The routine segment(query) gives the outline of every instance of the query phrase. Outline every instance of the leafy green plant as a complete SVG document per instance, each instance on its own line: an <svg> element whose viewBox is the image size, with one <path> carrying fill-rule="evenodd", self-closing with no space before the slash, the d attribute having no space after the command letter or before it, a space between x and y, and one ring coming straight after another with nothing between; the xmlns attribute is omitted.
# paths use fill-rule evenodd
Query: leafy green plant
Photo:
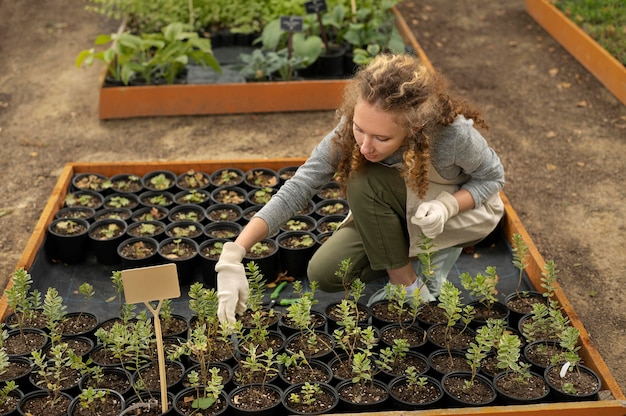
<svg viewBox="0 0 626 416"><path fill-rule="evenodd" d="M396 317L396 322L401 328L413 326L419 313L420 303L419 290L416 290L412 295L407 295L406 285L395 285L389 282L384 287L385 293L385 297L388 301L387 306L389 312Z"/></svg>
<svg viewBox="0 0 626 416"><path fill-rule="evenodd" d="M58 290L53 287L49 287L46 292L43 303L43 314L46 318L51 343L54 345L60 342L62 334L60 324L65 317L67 308L63 303L63 298L58 294Z"/></svg>
<svg viewBox="0 0 626 416"><path fill-rule="evenodd" d="M210 374L210 378L201 378L197 371L191 371L188 376L189 381L191 386L195 388L196 392L196 397L192 403L192 408L197 409L209 409L217 400L224 387L223 383L223 379L219 374L219 368L213 367L208 370Z"/></svg>
<svg viewBox="0 0 626 416"><path fill-rule="evenodd" d="M528 254L529 249L523 238L521 234L515 233L512 237L512 245L513 265L519 270L518 279L518 283L516 288L516 292L519 297L519 289L521 285L523 277L523 271L528 265L526 261Z"/></svg>
<svg viewBox="0 0 626 416"><path fill-rule="evenodd" d="M480 367L481 363L486 357L489 352L498 342L498 338L503 332L505 323L501 319L497 324L495 320L489 320L489 324L480 327L476 331L475 341L470 343L470 345L465 354L466 360L470 368L471 376L470 380L465 380L465 388L468 389L473 387L477 373Z"/></svg>
<svg viewBox="0 0 626 416"><path fill-rule="evenodd" d="M88 370L88 364L83 361L66 343L58 343L50 348L47 354L40 350L36 350L31 353L31 357L36 369L32 372L40 377L37 383L42 388L47 391L52 402L56 404L61 397L61 392L64 387L65 375L65 368L69 367L78 371L82 374L86 374Z"/></svg>
<svg viewBox="0 0 626 416"><path fill-rule="evenodd" d="M487 316L491 316L492 305L497 302L497 293L496 286L499 280L499 276L497 275L496 268L492 266L487 266L484 276L480 271L474 279L468 272L461 273L460 277L461 283L464 288L469 291L471 296L476 296L478 301L486 308Z"/></svg>
<svg viewBox="0 0 626 416"><path fill-rule="evenodd" d="M12 274L12 285L8 288L5 291L9 308L15 312L15 317L17 320L17 327L22 331L27 321L33 318L41 307L41 293L36 289L31 290L33 283L31 275L23 268L19 268Z"/></svg>
<svg viewBox="0 0 626 416"><path fill-rule="evenodd" d="M397 368L401 362L405 359L407 354L409 351L409 342L405 339L402 338L393 340L393 345L380 350L378 354L379 358L375 360L376 364L382 369L388 372L392 372L394 368Z"/></svg>
<svg viewBox="0 0 626 416"><path fill-rule="evenodd" d="M425 377L420 375L415 367L411 366L406 369L406 381L407 387L417 395L422 389L427 388L428 384L428 379Z"/></svg>
<svg viewBox="0 0 626 416"><path fill-rule="evenodd" d="M301 404L309 407L313 407L317 403L319 396L323 394L323 391L319 383L313 383L305 382L301 387L299 391L295 391L290 394L288 398L289 403L296 404Z"/></svg>
<svg viewBox="0 0 626 416"><path fill-rule="evenodd" d="M471 321L474 315L474 308L470 305L463 305L461 299L461 291L456 287L449 280L445 280L442 285L439 300L438 307L443 309L446 320L445 336L447 340L450 335L450 329L461 322L464 324L460 332L463 332ZM451 350L448 342L447 345L448 353L451 358Z"/></svg>
<svg viewBox="0 0 626 416"><path fill-rule="evenodd" d="M260 353L257 352L257 347L252 345L249 350L247 355L239 364L242 371L238 372L238 380L239 384L247 384L258 383L262 386L266 385L269 381L278 374L278 368L277 353L271 348L269 348Z"/></svg>
<svg viewBox="0 0 626 416"><path fill-rule="evenodd" d="M521 360L520 359L520 355L521 341L517 335L504 333L499 340L497 351L498 368L515 373L515 381L520 384L527 384L531 377L530 369L531 365Z"/></svg>
<svg viewBox="0 0 626 416"><path fill-rule="evenodd" d="M19 387L14 380L10 380L3 383L0 389L0 406L4 406L7 402L11 393L19 388ZM4 348L0 345L0 375L5 374L9 366L9 357ZM5 333L6 337L9 335ZM4 329L3 332L7 332Z"/></svg>
<svg viewBox="0 0 626 416"><path fill-rule="evenodd" d="M76 66L92 65L95 60L102 60L107 66L107 71L112 78L127 85L133 77L144 80L147 84L163 82L171 85L191 60L204 67L210 67L215 71L219 73L221 69L217 60L213 55L211 47L210 39L200 37L196 32L188 31L183 23L173 22L163 28L160 32L150 33L144 33L140 36L127 33L107 35L99 35L95 42L97 46L113 43L109 49L98 52L93 49L84 50L80 52L76 60Z"/></svg>
<svg viewBox="0 0 626 416"><path fill-rule="evenodd" d="M280 19L277 18L263 26L261 36L254 41L261 44L261 48L249 54L242 54L238 57L244 64L239 67L240 73L250 79L259 81L272 79L276 72L282 81L290 81L298 69L305 68L313 63L321 54L322 42L319 36L298 32L289 34L280 28ZM291 38L290 43L287 38Z"/></svg>

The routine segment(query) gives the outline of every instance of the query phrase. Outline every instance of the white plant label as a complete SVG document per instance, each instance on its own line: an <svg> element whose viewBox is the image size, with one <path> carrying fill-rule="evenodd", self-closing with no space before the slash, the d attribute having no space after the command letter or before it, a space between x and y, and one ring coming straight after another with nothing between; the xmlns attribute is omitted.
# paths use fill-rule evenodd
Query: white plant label
<svg viewBox="0 0 626 416"><path fill-rule="evenodd" d="M560 377L563 378L566 376L568 370L571 365L571 363L570 362L566 362L562 367L560 371Z"/></svg>

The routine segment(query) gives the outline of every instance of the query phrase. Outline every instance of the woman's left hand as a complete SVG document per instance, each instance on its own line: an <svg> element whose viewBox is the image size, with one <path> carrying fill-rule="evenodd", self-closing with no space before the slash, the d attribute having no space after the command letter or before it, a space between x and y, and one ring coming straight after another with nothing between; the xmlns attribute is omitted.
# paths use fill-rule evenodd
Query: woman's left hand
<svg viewBox="0 0 626 416"><path fill-rule="evenodd" d="M441 234L448 219L456 215L459 211L459 204L454 196L447 192L442 192L433 200L424 202L419 205L414 215L410 221L421 228L423 233L429 238L434 238Z"/></svg>

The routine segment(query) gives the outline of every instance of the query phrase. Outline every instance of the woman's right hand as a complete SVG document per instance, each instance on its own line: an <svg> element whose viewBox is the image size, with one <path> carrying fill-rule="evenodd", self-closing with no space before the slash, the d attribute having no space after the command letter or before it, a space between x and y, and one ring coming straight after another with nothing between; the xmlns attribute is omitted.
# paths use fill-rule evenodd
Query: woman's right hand
<svg viewBox="0 0 626 416"><path fill-rule="evenodd" d="M233 324L236 320L236 315L242 314L247 308L248 291L249 289L244 267L242 261L246 251L243 247L236 243L232 242L228 242L223 245L222 253L216 265L215 269L217 273L218 309L218 317L220 322Z"/></svg>

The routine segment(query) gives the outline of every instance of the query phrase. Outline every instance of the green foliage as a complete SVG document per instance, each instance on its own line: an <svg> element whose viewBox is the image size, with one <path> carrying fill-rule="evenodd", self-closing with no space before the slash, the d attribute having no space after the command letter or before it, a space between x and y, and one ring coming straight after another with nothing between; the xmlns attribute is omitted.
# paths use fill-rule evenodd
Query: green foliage
<svg viewBox="0 0 626 416"><path fill-rule="evenodd" d="M161 32L145 33L139 36L127 32L108 35L99 35L96 40L96 47L111 43L110 48L97 52L94 48L81 51L78 56L75 63L77 67L84 65L91 66L95 60L102 60L107 66L108 74L114 79L122 82L126 85L134 78L142 79L148 84L164 82L171 85L177 77L191 60L205 67L210 67L217 72L222 72L219 64L212 52L210 39L200 37L196 32L188 31L185 25L179 22L174 22L162 28Z"/></svg>
<svg viewBox="0 0 626 416"><path fill-rule="evenodd" d="M553 3L559 9L577 25L594 39L605 49L619 61L626 65L626 32L624 29L626 26L626 9L622 0L557 0Z"/></svg>
<svg viewBox="0 0 626 416"><path fill-rule="evenodd" d="M469 294L478 298L476 299L487 308L487 314L489 315L493 305L497 300L496 296L497 294L496 286L499 280L499 278L496 272L496 268L492 266L487 266L484 276L480 271L473 279L468 272L465 272L460 275L460 279L463 287L471 293Z"/></svg>
<svg viewBox="0 0 626 416"><path fill-rule="evenodd" d="M516 376L515 380L520 384L527 384L531 377L530 369L531 365L520 359L520 355L521 341L517 335L504 333L499 340L497 352L498 368L513 372Z"/></svg>
<svg viewBox="0 0 626 416"><path fill-rule="evenodd" d="M254 80L265 80L271 78L274 73L279 72L281 80L287 81L292 79L295 71L310 65L321 55L322 45L321 39L315 35L309 35L304 32L289 33L284 31L280 28L280 19L275 19L265 25L259 38L254 41L261 44L260 52L249 54L240 54L240 60L245 64L238 68L243 75ZM289 49L289 37L291 37L291 49Z"/></svg>
<svg viewBox="0 0 626 416"><path fill-rule="evenodd" d="M93 387L89 387L82 390L78 397L79 397L79 403L80 407L84 409L88 409L93 406L93 405L97 400L104 401L107 396L107 391L102 389L94 389Z"/></svg>
<svg viewBox="0 0 626 416"><path fill-rule="evenodd" d="M314 405L317 401L317 397L323 393L319 383L313 383L305 382L302 386L299 392L295 392L290 394L288 398L289 402L297 404L303 404L309 406Z"/></svg>
<svg viewBox="0 0 626 416"><path fill-rule="evenodd" d="M513 242L512 245L513 265L519 270L518 281L516 292L518 292L523 278L523 272L527 265L526 259L528 254L528 247L520 234L516 233L512 237Z"/></svg>
<svg viewBox="0 0 626 416"><path fill-rule="evenodd" d="M247 277L249 288L249 292L247 302L248 309L253 313L260 311L263 309L262 303L266 288L264 276L256 263L252 261L245 265L245 272ZM273 314L273 309L266 312Z"/></svg>
<svg viewBox="0 0 626 416"><path fill-rule="evenodd" d="M47 323L46 325L49 331L51 341L53 345L61 340L62 333L59 324L65 317L67 308L63 303L62 297L58 295L57 289L53 287L49 287L44 298L43 307L43 314L46 318Z"/></svg>
<svg viewBox="0 0 626 416"><path fill-rule="evenodd" d="M31 275L24 268L19 268L12 274L12 286L5 291L9 308L14 311L17 319L17 324L18 328L23 329L25 321L34 317L36 312L41 306L41 293L36 289L31 290L33 282Z"/></svg>

